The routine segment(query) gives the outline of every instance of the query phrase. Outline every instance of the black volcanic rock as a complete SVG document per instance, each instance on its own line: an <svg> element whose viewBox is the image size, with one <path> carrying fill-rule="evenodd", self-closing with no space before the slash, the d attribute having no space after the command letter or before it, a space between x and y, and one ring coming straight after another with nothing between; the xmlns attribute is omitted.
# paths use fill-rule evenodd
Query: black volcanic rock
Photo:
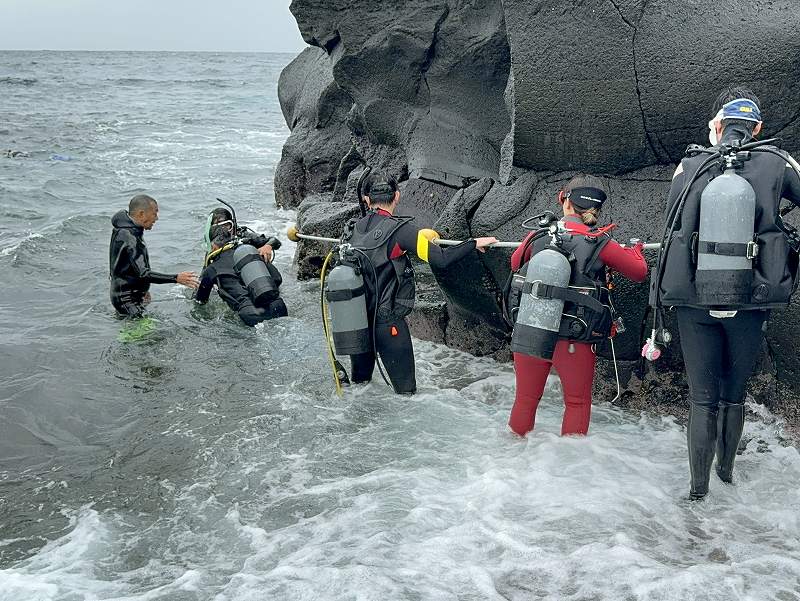
<svg viewBox="0 0 800 601"><path fill-rule="evenodd" d="M622 242L634 237L658 242L671 175L687 144L705 142L712 103L723 84L748 84L761 97L766 136L781 135L788 150L800 148L800 13L794 0L729 0L721 4L684 0L293 0L291 7L304 38L310 45L283 73L279 86L281 105L291 131L276 177L276 201L282 206L300 206L299 223L304 231L338 237L345 219L356 214L355 187L364 163L393 174L401 181L402 199L398 214L414 215L420 227L433 226L445 239L492 235L504 240L521 240L526 233L521 221L545 210L557 210L556 193L578 171L604 176L610 193L602 217L619 225L613 235ZM419 307L410 321L415 334L476 353L508 357L508 329L501 318L498 297L508 276L510 250L492 250L469 257L449 272L432 274L442 291L438 291L425 266L418 268L422 281ZM686 384L677 340L657 364L644 364L639 353L647 327L647 287L616 278L615 299L629 329L614 342L625 392L619 402L635 408L655 406L674 413L686 400ZM763 351L762 369L749 388L754 397L799 424L800 362L795 348L800 329L800 299L787 310L775 312ZM609 347L600 348L595 398L609 401L616 393ZM296 256L301 277L317 275L326 246L302 243Z"/></svg>
<svg viewBox="0 0 800 601"><path fill-rule="evenodd" d="M307 48L283 70L279 82L279 98L284 117L292 133L283 148L281 160L275 173L275 195L278 206L295 209L306 196L334 190L340 162L351 146L350 134L344 126L347 115L353 106L353 101L333 80L330 62L324 51L314 48Z"/></svg>
<svg viewBox="0 0 800 601"><path fill-rule="evenodd" d="M402 149L410 175L460 187L467 180L498 174L501 146L510 126L503 99L508 77L510 60L502 7L498 0L457 1L401 0L380 3L369 0L295 0L291 7L305 40L328 51L335 82L355 100L359 124L371 145L385 144Z"/></svg>
<svg viewBox="0 0 800 601"><path fill-rule="evenodd" d="M678 162L688 142L701 142L707 137L706 125L714 98L724 83L745 82L760 94L767 119L766 135L778 133L797 140L800 128L797 98L800 79L800 36L800 11L793 0L761 0L699 3L686 0L591 0L579 3L556 0L503 0L512 58L513 98L513 165L536 170L582 170L605 173L621 173L653 164Z"/></svg>

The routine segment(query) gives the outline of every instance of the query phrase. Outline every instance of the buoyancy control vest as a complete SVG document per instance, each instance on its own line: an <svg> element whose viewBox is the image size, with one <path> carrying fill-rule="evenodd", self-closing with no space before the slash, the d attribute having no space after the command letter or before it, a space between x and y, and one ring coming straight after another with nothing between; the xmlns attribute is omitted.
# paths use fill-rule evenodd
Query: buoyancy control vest
<svg viewBox="0 0 800 601"><path fill-rule="evenodd" d="M558 338L577 342L596 343L610 337L614 316L606 279L607 268L598 257L603 248L611 239L607 234L599 234L596 228L590 229L587 234L572 232L561 227L556 235L551 231L542 230L528 240L531 245L531 258L520 266L519 270L512 273L506 291L506 304L510 320L516 324L522 294L531 292L526 285L526 274L532 258L545 249L556 250L566 257L571 269L568 286L564 287L545 286L535 292L540 299L557 298L564 300L563 311L558 332Z"/></svg>
<svg viewBox="0 0 800 601"><path fill-rule="evenodd" d="M660 306L685 306L705 309L720 308L741 310L770 308L786 306L797 283L798 255L791 248L781 227L780 205L787 162L780 157L764 151L752 151L748 158L731 167L721 158L691 186L676 227L670 234L668 251L663 260L660 277L653 277L651 292L651 305L655 300L655 286L660 282ZM709 228L707 217L701 225L701 208L720 204L716 189L723 186L734 193L727 192L727 213L720 213L722 220L748 210L755 214L742 216L748 227L752 227L749 237L745 232L738 241L707 240L704 231L717 230L716 234L729 233L734 227ZM683 159L681 164L686 178L694 178L709 155L703 153ZM746 262L750 269L734 266L737 271L709 271L708 266L715 267L714 263L734 264L737 258L739 263Z"/></svg>
<svg viewBox="0 0 800 601"><path fill-rule="evenodd" d="M412 217L397 217L371 213L364 217L351 220L346 226L342 241L351 245L360 265L367 297L367 306L378 322L402 318L409 314L414 307L415 293L414 271L411 261L405 253L395 258L391 258L390 242L393 234L403 225L411 221Z"/></svg>
<svg viewBox="0 0 800 601"><path fill-rule="evenodd" d="M257 254L269 279L269 294L257 294L265 290L260 286L248 286L242 277L241 268L237 266L236 250L244 247L251 248L257 253L253 247L245 244L229 243L220 249L211 253L207 256L205 269L212 279L216 281L219 293L223 299L234 311L238 311L248 303L258 307L266 307L278 297L280 285L282 284L282 276L276 267L271 263L267 263Z"/></svg>

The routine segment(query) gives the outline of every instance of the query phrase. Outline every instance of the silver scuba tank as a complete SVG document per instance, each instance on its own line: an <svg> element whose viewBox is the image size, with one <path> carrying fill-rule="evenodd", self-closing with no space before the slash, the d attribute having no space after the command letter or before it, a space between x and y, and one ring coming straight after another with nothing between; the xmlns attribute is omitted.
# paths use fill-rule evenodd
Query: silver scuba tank
<svg viewBox="0 0 800 601"><path fill-rule="evenodd" d="M350 265L340 262L326 277L326 297L329 309L330 323L334 344L337 354L346 355L352 355L370 352L372 348L363 277L357 269Z"/></svg>
<svg viewBox="0 0 800 601"><path fill-rule="evenodd" d="M564 305L564 300L552 298L540 298L536 295L540 284L562 287L569 286L571 274L571 266L565 255L554 249L546 248L532 256L528 264L517 320L513 330L511 345L512 351L548 360L552 359L559 334Z"/></svg>
<svg viewBox="0 0 800 601"><path fill-rule="evenodd" d="M262 257L254 247L248 244L241 244L235 248L233 257L234 261L234 268L248 290L249 295L254 305L263 306L278 298L279 290Z"/></svg>
<svg viewBox="0 0 800 601"><path fill-rule="evenodd" d="M753 259L758 255L758 246L754 240L756 197L754 189L746 179L731 171L726 171L706 185L701 195L697 248L697 265L695 281L699 304L706 306L734 306L750 304L753 275Z"/></svg>

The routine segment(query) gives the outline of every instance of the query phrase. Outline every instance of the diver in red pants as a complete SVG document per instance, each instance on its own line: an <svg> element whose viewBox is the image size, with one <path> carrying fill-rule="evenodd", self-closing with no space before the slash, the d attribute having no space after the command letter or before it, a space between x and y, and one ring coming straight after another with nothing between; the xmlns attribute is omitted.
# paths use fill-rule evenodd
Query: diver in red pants
<svg viewBox="0 0 800 601"><path fill-rule="evenodd" d="M514 351L516 394L509 421L510 428L522 437L534 428L535 416L551 367L555 367L561 380L565 405L561 435L586 435L590 423L592 386L595 366L594 344L614 334L612 308L607 287L608 269L613 270L636 282L644 281L647 275L647 265L641 251L642 245L626 248L614 241L608 233L613 226L596 227L601 207L606 198L601 179L590 176L577 176L558 194L564 216L559 222L558 246L563 254L569 257L571 272L568 288L583 293L565 303L556 345L550 360ZM516 273L525 270L532 256L546 248L552 248L554 239L547 229L531 232L511 257L511 269ZM595 300L580 301L581 295Z"/></svg>

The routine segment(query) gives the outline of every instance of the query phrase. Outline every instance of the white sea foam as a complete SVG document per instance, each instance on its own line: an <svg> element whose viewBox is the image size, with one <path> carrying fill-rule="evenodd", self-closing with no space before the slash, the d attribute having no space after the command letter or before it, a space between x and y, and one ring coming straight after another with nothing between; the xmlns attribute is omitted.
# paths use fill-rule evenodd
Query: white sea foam
<svg viewBox="0 0 800 601"><path fill-rule="evenodd" d="M551 393L542 402L535 432L524 440L511 435L504 426L513 394L512 368L417 340L420 393L411 398L395 398L380 381L350 389L343 398L329 397L321 407L300 385L286 388L281 402L283 420L307 419L306 438L277 437L254 417L234 432L209 442L206 475L176 493L174 510L140 532L134 516L102 515L85 507L75 518L73 530L21 564L0 573L0 599L106 598L133 599L456 599L791 599L797 594L800 569L800 501L796 484L800 476L800 457L794 447L782 444L781 422L748 421L745 434L764 443L751 443L737 462L735 487L713 480L708 500L696 504L685 500L688 483L684 430L673 419L631 415L610 406L596 406L590 437L560 437L561 400ZM105 557L121 563L131 535L153 550L153 560L167 575L140 587L141 576L104 569ZM204 565L204 570L178 570L179 565ZM464 386L435 386L450 379ZM181 561L168 549L181 549Z"/></svg>

